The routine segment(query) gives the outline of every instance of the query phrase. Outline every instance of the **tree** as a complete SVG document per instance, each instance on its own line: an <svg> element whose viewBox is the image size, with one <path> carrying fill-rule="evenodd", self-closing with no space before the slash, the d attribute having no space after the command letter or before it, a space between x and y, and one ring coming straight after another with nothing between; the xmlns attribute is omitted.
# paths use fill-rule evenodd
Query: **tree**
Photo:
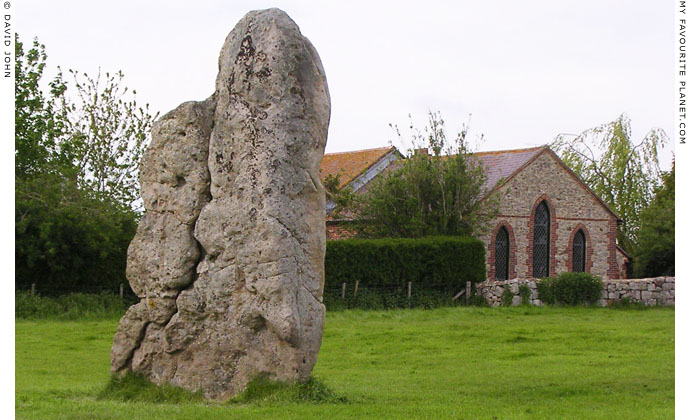
<svg viewBox="0 0 690 420"><path fill-rule="evenodd" d="M606 204L620 216L623 222L618 231L618 244L629 253L634 247L640 225L640 213L652 199L655 188L659 185L661 172L658 160L658 150L668 142L668 137L662 129L653 129L637 144L632 143L630 121L626 114L622 114L616 120L587 130L576 136L558 135L551 146L560 155L564 162L578 174L590 188L602 198Z"/></svg>
<svg viewBox="0 0 690 420"><path fill-rule="evenodd" d="M372 236L417 237L428 235L466 235L480 233L495 212L497 207L494 200L482 200L482 186L486 178L478 161L472 159L467 143L469 126L465 125L453 140L448 140L445 133L445 123L439 112L428 112L428 125L422 132L410 125L413 148L407 151L408 155L399 168L387 172L376 178L358 204L359 219L369 221L363 227L362 234ZM415 152L415 150L431 150L431 154ZM397 135L402 138L399 128L394 126Z"/></svg>
<svg viewBox="0 0 690 420"><path fill-rule="evenodd" d="M64 81L61 73L51 82L49 94L42 92L40 84L46 61L45 47L35 40L27 53L16 35L15 170L15 283L17 288L25 288L36 282L46 290L73 291L103 289L115 290L118 283L124 281L127 247L134 234L138 217L132 205L138 195L136 168L154 117L124 98L127 88L121 88L122 73L112 77L106 73L105 86L73 71L78 99L73 103L67 95L68 83Z"/></svg>
<svg viewBox="0 0 690 420"><path fill-rule="evenodd" d="M46 98L40 88L39 83L43 75L47 57L44 46L34 39L32 46L25 54L23 43L19 40L19 36L15 33L15 177L23 179L41 173L55 170L56 157L58 156L58 140L63 134L64 124L55 111L54 98L62 93L57 80L51 83L51 96Z"/></svg>
<svg viewBox="0 0 690 420"><path fill-rule="evenodd" d="M663 185L656 189L655 197L650 206L643 210L640 215L641 224L638 233L638 243L634 250L633 259L634 275L638 278L668 275L675 275L675 162L671 171L666 173L662 174Z"/></svg>
<svg viewBox="0 0 690 420"><path fill-rule="evenodd" d="M104 78L100 70L95 78L74 70L70 70L76 93L76 99L71 99L66 95L59 95L60 115L66 126L66 134L61 143L63 153L68 157L75 169L76 177L80 187L129 207L135 206L139 196L138 171L139 163L148 142L150 130L158 114L152 116L148 110L148 103L143 108L137 106L135 89L128 95L129 89L123 86L123 73L119 71L112 75L107 71ZM66 86L61 69L56 80Z"/></svg>

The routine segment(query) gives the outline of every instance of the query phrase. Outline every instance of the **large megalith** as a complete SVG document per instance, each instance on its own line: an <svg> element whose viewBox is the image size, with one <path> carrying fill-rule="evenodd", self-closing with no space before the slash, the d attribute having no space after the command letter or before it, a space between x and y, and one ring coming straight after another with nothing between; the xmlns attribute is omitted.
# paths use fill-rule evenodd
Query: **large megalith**
<svg viewBox="0 0 690 420"><path fill-rule="evenodd" d="M287 14L277 9L250 12L231 30L221 50L214 94L204 102L186 102L160 119L152 129L152 141L141 163L141 191L146 211L128 251L127 278L141 301L131 307L120 321L111 352L111 371L116 375L131 371L144 375L156 383L167 383L202 392L208 398L223 399L240 392L251 379L259 376L282 381L304 381L309 378L321 343L325 309L322 303L325 244L325 196L318 172L324 149L330 115L330 101L325 76L318 54Z"/></svg>

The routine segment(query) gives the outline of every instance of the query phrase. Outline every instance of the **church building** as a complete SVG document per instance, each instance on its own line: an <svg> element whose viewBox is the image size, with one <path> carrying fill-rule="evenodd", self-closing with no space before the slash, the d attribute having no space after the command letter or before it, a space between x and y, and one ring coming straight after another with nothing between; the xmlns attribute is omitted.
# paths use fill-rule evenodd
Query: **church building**
<svg viewBox="0 0 690 420"><path fill-rule="evenodd" d="M487 179L483 187L485 197L499 195L498 215L490 222L490 229L480 236L486 247L487 280L491 281L518 278L539 278L557 275L562 272L588 272L609 280L624 277L631 258L616 243L617 227L620 219L547 145L533 148L473 153L482 166ZM322 181L329 175L340 174L340 187L350 186L356 193L366 190L367 184L402 156L394 147L382 148L324 155L321 171ZM352 236L346 221L327 220L327 239L335 239ZM329 213L334 206L331 202L326 208Z"/></svg>

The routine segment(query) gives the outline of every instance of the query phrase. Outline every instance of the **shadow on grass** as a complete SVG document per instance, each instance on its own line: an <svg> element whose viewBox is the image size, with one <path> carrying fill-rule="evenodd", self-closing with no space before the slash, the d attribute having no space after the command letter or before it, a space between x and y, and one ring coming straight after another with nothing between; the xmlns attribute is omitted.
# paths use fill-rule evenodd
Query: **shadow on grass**
<svg viewBox="0 0 690 420"><path fill-rule="evenodd" d="M285 383L260 377L251 381L242 393L226 401L227 404L249 404L254 405L282 403L348 403L347 398L338 395L318 379L310 378L306 383ZM153 383L143 376L132 373L128 373L122 377L112 377L106 388L97 395L98 400L111 400L128 402L165 403L206 403L213 402L205 399L200 391L193 392L174 386L166 384L160 386Z"/></svg>

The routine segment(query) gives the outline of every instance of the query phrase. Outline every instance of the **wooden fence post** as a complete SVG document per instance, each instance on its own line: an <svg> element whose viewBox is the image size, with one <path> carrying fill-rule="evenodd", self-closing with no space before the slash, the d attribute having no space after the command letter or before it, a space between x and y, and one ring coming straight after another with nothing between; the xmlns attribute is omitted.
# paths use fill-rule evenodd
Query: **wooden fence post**
<svg viewBox="0 0 690 420"><path fill-rule="evenodd" d="M465 294L466 298L466 303L469 303L470 299L471 289L471 282L467 281L469 282L466 282L466 290Z"/></svg>
<svg viewBox="0 0 690 420"><path fill-rule="evenodd" d="M120 283L119 288L119 294L121 301L123 298L124 290L123 283Z"/></svg>
<svg viewBox="0 0 690 420"><path fill-rule="evenodd" d="M341 298L344 299L345 297L346 285L345 281L342 285L342 291Z"/></svg>
<svg viewBox="0 0 690 420"><path fill-rule="evenodd" d="M31 294L32 296L35 295L36 291L36 285L37 284L33 283L31 285Z"/></svg>

